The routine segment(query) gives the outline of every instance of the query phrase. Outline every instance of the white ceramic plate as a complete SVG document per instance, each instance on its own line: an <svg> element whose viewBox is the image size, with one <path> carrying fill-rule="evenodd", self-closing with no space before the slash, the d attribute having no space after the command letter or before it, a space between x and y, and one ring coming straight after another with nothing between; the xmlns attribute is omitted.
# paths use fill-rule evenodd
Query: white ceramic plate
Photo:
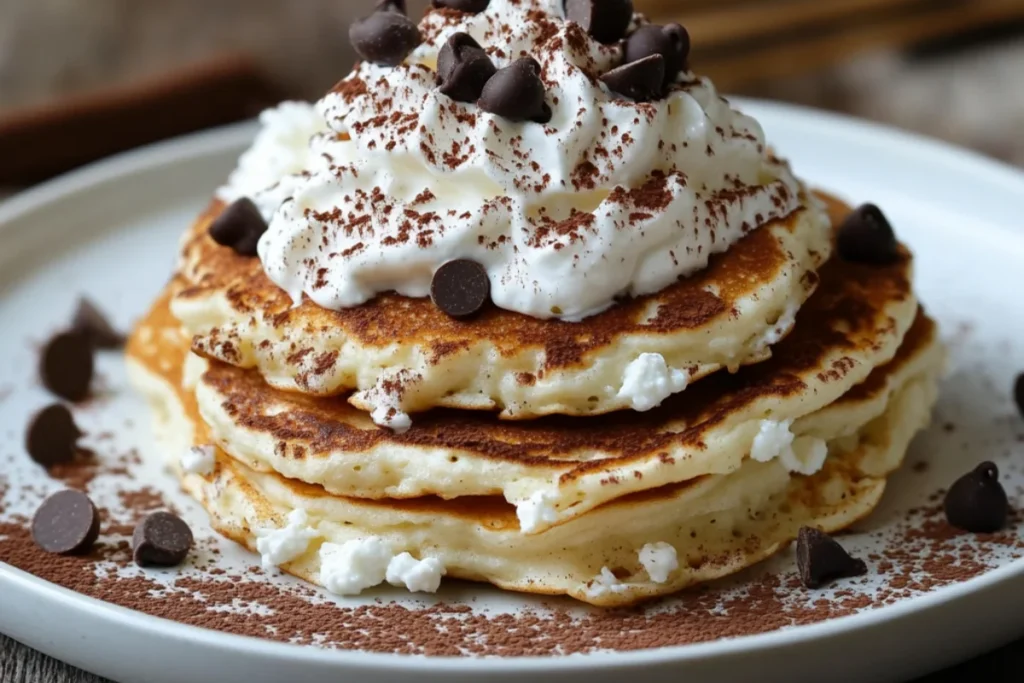
<svg viewBox="0 0 1024 683"><path fill-rule="evenodd" d="M853 608L854 615L758 635L655 650L595 653L568 657L486 659L405 657L284 644L200 629L138 613L82 596L0 563L0 631L70 663L120 681L172 682L385 681L414 679L422 683L491 679L598 683L637 675L644 680L727 681L899 681L945 665L1024 634L1024 561L1016 548L976 546L970 537L954 542L977 549L986 569L973 579L930 590L907 590L886 606ZM920 296L939 320L952 350L952 371L944 387L936 427L915 442L906 468L895 477L880 509L843 542L857 554L868 556L930 495L984 458L999 462L1014 505L1024 504L1024 473L1016 463L1024 426L1009 397L1014 376L1024 367L1024 320L1019 297L1024 288L1024 235L1020 228L1024 188L1023 174L964 151L861 122L780 105L750 102L742 105L761 120L773 145L792 160L798 174L855 202L871 200L881 205L918 256ZM146 308L171 271L177 238L226 174L254 131L247 125L204 133L118 157L54 181L0 205L0 397L0 428L7 440L0 454L0 475L8 481L7 514L30 514L38 497L60 487L23 455L21 437L29 414L50 400L34 380L35 344L67 321L77 295L88 292L126 329ZM117 356L101 360L106 398L78 414L88 432L114 431L116 445L96 445L102 455L134 446L152 454L144 409L127 389ZM156 467L132 467L132 477L160 488L186 513L200 537L209 536L203 514L174 491L174 484ZM473 600L474 609L506 610L539 609L537 601L466 586L446 599ZM792 554L787 553L738 579L727 590L743 592L743 583L767 572L792 573ZM253 562L237 549L228 548L220 561L237 569ZM872 576L856 584L858 592L885 590L887 579ZM114 496L99 478L89 492L103 505ZM385 591L370 598L410 600ZM810 597L840 600L827 591ZM941 428L952 420L955 432Z"/></svg>

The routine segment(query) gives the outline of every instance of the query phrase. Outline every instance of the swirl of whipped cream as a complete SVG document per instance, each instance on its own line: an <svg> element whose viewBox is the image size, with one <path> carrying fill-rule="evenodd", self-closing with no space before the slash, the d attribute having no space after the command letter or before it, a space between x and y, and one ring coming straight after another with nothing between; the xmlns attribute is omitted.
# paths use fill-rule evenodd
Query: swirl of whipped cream
<svg viewBox="0 0 1024 683"><path fill-rule="evenodd" d="M254 201L266 220L270 220L283 201L291 197L300 182L311 172L322 159L313 139L328 131L326 123L315 107L305 102L287 101L262 112L259 118L260 130L250 148L242 154L226 185L217 191L218 198L229 203L241 197L248 197Z"/></svg>
<svg viewBox="0 0 1024 683"><path fill-rule="evenodd" d="M800 208L800 184L766 149L763 131L754 120L732 109L708 81L683 72L665 99L641 104L615 96L597 78L622 62L622 46L603 46L563 16L562 0L491 0L487 10L476 15L441 9L430 10L420 26L425 42L397 68L363 63L316 105L332 134L315 138L302 174L283 181L263 203L284 200L258 247L266 275L298 302L304 294L321 307L337 309L356 306L389 289L410 297L428 297L433 272L449 259L469 258L485 265L495 305L532 316L577 321L610 307L617 297L649 294L705 267L711 254L723 251L749 231ZM440 48L454 32L467 32L487 50L498 69L527 54L539 60L553 116L548 124L511 122L440 94L434 69Z"/></svg>

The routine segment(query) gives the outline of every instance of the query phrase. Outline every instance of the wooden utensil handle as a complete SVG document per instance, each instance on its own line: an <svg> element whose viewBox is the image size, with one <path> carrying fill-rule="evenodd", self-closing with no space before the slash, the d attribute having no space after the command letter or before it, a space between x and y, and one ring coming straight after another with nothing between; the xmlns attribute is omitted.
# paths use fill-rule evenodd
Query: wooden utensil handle
<svg viewBox="0 0 1024 683"><path fill-rule="evenodd" d="M246 119L268 106L285 98L287 93L266 78L253 61L245 57L225 56L191 67L181 68L155 79L61 99L47 105L0 113L0 185L28 185L117 152L189 132Z"/></svg>

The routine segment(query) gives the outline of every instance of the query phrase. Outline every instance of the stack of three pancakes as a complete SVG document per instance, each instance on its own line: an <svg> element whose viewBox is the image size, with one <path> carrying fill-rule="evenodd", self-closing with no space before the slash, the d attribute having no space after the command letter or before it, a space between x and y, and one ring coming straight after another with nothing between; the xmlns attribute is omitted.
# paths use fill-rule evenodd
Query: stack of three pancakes
<svg viewBox="0 0 1024 683"><path fill-rule="evenodd" d="M264 129L227 187L185 236L178 273L131 338L129 357L134 381L150 400L181 482L208 510L214 527L282 569L342 594L356 593L386 581L414 590L436 590L442 575L532 593L563 594L597 605L624 605L732 573L784 548L802 526L840 530L873 510L914 434L928 422L944 357L935 329L911 291L912 257L902 246L885 263L866 263L834 253L835 231L851 211L838 202L811 194L765 147L756 124L724 105L707 81L684 75L657 104L622 102L582 75L574 25L508 0L492 0L489 9L471 17L434 12L421 26L425 44L393 70L363 63L315 108L291 104L265 115ZM519 243L511 223L497 244L516 243L501 261L502 247L454 238L470 187L454 187L460 168L439 169L429 146L440 131L478 137L481 169L500 179L501 162L522 157L524 135L577 136L587 112L564 95L572 88L590 89L606 130L637 115L631 139L642 139L661 111L695 110L700 129L664 120L660 147L707 146L707 178L690 168L675 193L663 189L675 171L663 164L623 191L623 164L593 162L588 187L555 196L516 180L485 201L481 217L513 202L546 201L551 208L571 194L572 209L554 218L553 242L531 236ZM460 29L495 39L497 18L520 11L519 22L501 21L506 42L529 42L547 70L562 66L568 73L547 126L457 115L444 125L429 117L454 105L429 92L415 99L421 71L430 69L446 36ZM663 208L650 197L650 182L693 207L693 215L671 216L687 257L664 245L629 263L606 250L595 260L626 276L628 294L594 307L606 285L603 272L579 273L570 263L604 247L580 251L579 216L630 215L638 244ZM494 302L469 319L454 319L421 291L438 266L453 257L474 258L485 265ZM256 258L221 246L209 236L210 226L240 196L252 197L270 222ZM402 228L386 216L454 216L455 227L431 226L430 246L388 262ZM402 117L378 116L398 98L422 121L419 145L377 145L373 125L416 131ZM514 276L555 259L565 286ZM391 183L360 220L360 191ZM650 274L681 260L692 264L653 288ZM778 210L743 219L760 197ZM516 134L497 144L486 135L504 126ZM588 68L613 54L594 44ZM352 281L360 281L362 301L348 301ZM432 185L420 188L411 179L426 175ZM754 162L753 177L736 167Z"/></svg>

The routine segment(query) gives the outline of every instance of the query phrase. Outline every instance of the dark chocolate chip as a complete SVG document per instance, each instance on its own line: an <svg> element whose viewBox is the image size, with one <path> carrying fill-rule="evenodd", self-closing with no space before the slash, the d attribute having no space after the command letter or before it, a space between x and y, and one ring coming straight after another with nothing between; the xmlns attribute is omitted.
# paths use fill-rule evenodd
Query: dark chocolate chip
<svg viewBox="0 0 1024 683"><path fill-rule="evenodd" d="M830 536L815 528L803 527L798 531L797 548L797 561L799 573L803 584L809 588L818 588L836 579L860 576L867 572L866 564L861 560L851 557L843 547Z"/></svg>
<svg viewBox="0 0 1024 683"><path fill-rule="evenodd" d="M690 38L686 29L679 24L675 23L664 26L648 25L639 28L629 37L626 43L624 57L627 64L639 61L655 54L660 54L665 60L664 86L666 86L675 81L678 74L686 65L690 50Z"/></svg>
<svg viewBox="0 0 1024 683"><path fill-rule="evenodd" d="M976 533L993 533L1005 527L1009 510L1007 495L999 480L998 466L991 462L984 462L956 481L947 492L944 503L945 514L949 523L957 528Z"/></svg>
<svg viewBox="0 0 1024 683"><path fill-rule="evenodd" d="M482 265L467 258L445 262L434 274L431 285L431 296L436 306L450 316L457 318L466 318L480 311L487 302L490 294L490 282L486 271Z"/></svg>
<svg viewBox="0 0 1024 683"><path fill-rule="evenodd" d="M167 567L179 565L185 560L193 544L193 537L190 527L181 519L172 513L160 511L151 514L138 524L134 531L132 540L134 561L140 566L152 566Z"/></svg>
<svg viewBox="0 0 1024 683"><path fill-rule="evenodd" d="M594 38L600 42L606 44L614 43L620 40L625 36L633 17L634 9L632 0L565 0L564 7L566 18L580 25Z"/></svg>
<svg viewBox="0 0 1024 683"><path fill-rule="evenodd" d="M526 57L518 60L495 73L486 84L478 103L481 109L513 121L533 121L539 123L546 123L551 120L552 112L545 100L546 94L544 84L540 77L541 69L540 65L534 58Z"/></svg>
<svg viewBox="0 0 1024 683"><path fill-rule="evenodd" d="M1014 397L1018 411L1024 417L1024 373L1020 373L1016 378L1014 386Z"/></svg>
<svg viewBox="0 0 1024 683"><path fill-rule="evenodd" d="M460 32L452 35L446 42L439 54L437 65L439 91L453 99L462 102L476 102L480 97L487 82L496 72L496 68L487 54L471 36Z"/></svg>
<svg viewBox="0 0 1024 683"><path fill-rule="evenodd" d="M35 543L46 552L61 554L80 554L88 551L98 538L100 525L99 513L90 499L84 493L73 490L65 490L54 494L45 500L36 512L32 521L31 532Z"/></svg>
<svg viewBox="0 0 1024 683"><path fill-rule="evenodd" d="M26 449L32 459L45 467L73 461L77 453L77 441L83 434L78 428L69 409L62 404L54 404L38 412L31 420L26 435Z"/></svg>
<svg viewBox="0 0 1024 683"><path fill-rule="evenodd" d="M655 54L611 70L600 79L614 92L639 102L644 102L657 99L663 91L665 64L665 59L661 55Z"/></svg>
<svg viewBox="0 0 1024 683"><path fill-rule="evenodd" d="M208 231L211 238L219 245L231 248L239 255L248 257L257 256L257 246L260 238L266 231L268 227L256 205L248 198L243 197L230 204L211 224Z"/></svg>
<svg viewBox="0 0 1024 683"><path fill-rule="evenodd" d="M375 7L375 11L395 12L400 14L407 15L407 9L406 0L380 0Z"/></svg>
<svg viewBox="0 0 1024 683"><path fill-rule="evenodd" d="M899 247L891 225L880 209L875 204L864 204L854 211L843 223L838 230L837 245L840 256L846 261L876 265L888 265L899 259Z"/></svg>
<svg viewBox="0 0 1024 683"><path fill-rule="evenodd" d="M88 299L81 298L72 323L72 330L85 336L94 349L117 349L124 346L126 339L125 335L115 330L104 314Z"/></svg>
<svg viewBox="0 0 1024 683"><path fill-rule="evenodd" d="M474 14L485 11L488 7L490 0L433 0L433 6L451 9Z"/></svg>
<svg viewBox="0 0 1024 683"><path fill-rule="evenodd" d="M88 396L94 369L93 349L88 339L78 332L65 332L56 335L48 341L42 352L40 366L40 375L44 386L57 396L74 402L83 400Z"/></svg>
<svg viewBox="0 0 1024 683"><path fill-rule="evenodd" d="M404 15L404 2L399 4L391 3L384 3L372 14L356 21L350 26L349 37L354 49L362 58L374 63L389 66L397 66L419 45L422 39L417 25Z"/></svg>

